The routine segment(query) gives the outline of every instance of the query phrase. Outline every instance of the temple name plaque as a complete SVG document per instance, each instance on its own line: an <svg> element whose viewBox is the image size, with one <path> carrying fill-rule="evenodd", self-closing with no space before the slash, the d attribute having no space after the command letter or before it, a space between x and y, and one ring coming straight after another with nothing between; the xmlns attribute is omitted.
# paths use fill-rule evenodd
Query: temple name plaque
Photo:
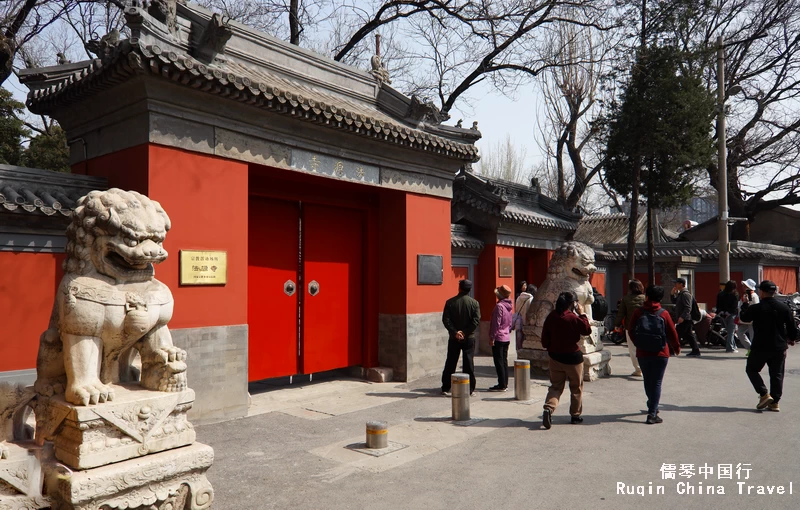
<svg viewBox="0 0 800 510"><path fill-rule="evenodd" d="M180 250L180 285L223 285L227 283L227 252L223 251L208 251Z"/></svg>
<svg viewBox="0 0 800 510"><path fill-rule="evenodd" d="M499 277L513 277L513 258L509 257L498 257L498 273Z"/></svg>

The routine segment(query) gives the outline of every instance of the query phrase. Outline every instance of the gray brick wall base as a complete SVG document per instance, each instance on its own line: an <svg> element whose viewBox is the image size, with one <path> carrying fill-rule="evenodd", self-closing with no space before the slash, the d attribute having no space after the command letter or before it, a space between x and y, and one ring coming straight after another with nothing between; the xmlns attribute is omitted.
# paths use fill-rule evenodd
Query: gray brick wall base
<svg viewBox="0 0 800 510"><path fill-rule="evenodd" d="M441 372L446 356L448 335L441 321L441 312L420 314L379 314L379 362L381 366L391 367L394 372L394 380L407 382Z"/></svg>
<svg viewBox="0 0 800 510"><path fill-rule="evenodd" d="M235 325L171 330L174 345L187 351L187 366L188 385L196 392L196 399L188 417L194 425L223 421L246 416L249 404L247 367L248 369L248 325Z"/></svg>

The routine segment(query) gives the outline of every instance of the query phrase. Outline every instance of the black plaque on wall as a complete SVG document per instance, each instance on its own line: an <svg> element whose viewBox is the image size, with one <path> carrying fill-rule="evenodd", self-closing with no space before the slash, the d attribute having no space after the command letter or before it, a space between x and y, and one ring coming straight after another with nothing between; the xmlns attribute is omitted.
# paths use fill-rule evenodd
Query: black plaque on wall
<svg viewBox="0 0 800 510"><path fill-rule="evenodd" d="M440 255L418 255L418 285L442 285L443 281L443 257Z"/></svg>

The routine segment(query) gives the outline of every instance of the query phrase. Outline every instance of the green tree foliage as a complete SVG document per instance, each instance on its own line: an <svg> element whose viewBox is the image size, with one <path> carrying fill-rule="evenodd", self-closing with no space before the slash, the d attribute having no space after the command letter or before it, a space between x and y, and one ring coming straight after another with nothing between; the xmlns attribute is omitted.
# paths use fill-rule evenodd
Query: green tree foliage
<svg viewBox="0 0 800 510"><path fill-rule="evenodd" d="M69 152L66 142L66 132L58 125L53 123L46 132L40 134L31 139L29 145L24 154L23 160L24 166L68 173L71 171L69 164Z"/></svg>
<svg viewBox="0 0 800 510"><path fill-rule="evenodd" d="M4 88L0 88L0 163L15 165L21 164L24 152L23 141L29 137L30 133L25 126L21 118L24 107L22 103L13 99L12 94Z"/></svg>
<svg viewBox="0 0 800 510"><path fill-rule="evenodd" d="M647 201L649 218L656 209L674 207L687 203L695 191L695 184L701 173L710 164L715 153L711 133L712 120L715 114L714 99L704 86L701 76L682 64L688 60L673 47L654 47L642 53L635 63L629 81L624 85L620 103L614 105L608 128L606 152L606 178L609 186L619 193L629 196L636 185ZM652 250L652 222L649 222L648 243L648 258L649 272L653 273ZM637 182L633 177L637 168L642 178Z"/></svg>

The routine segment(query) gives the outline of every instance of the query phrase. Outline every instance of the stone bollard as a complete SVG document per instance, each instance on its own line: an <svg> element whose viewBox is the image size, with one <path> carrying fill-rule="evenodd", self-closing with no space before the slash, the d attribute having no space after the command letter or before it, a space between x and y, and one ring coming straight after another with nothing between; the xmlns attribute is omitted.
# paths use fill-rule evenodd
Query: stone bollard
<svg viewBox="0 0 800 510"><path fill-rule="evenodd" d="M388 447L388 427L386 422L376 421L369 421L366 425L366 442L367 448L374 449L380 449Z"/></svg>
<svg viewBox="0 0 800 510"><path fill-rule="evenodd" d="M515 360L514 365L515 370L514 374L515 388L515 400L526 401L530 399L530 360Z"/></svg>
<svg viewBox="0 0 800 510"><path fill-rule="evenodd" d="M455 421L465 421L470 420L470 376L467 374L452 374L451 379L452 405L452 419Z"/></svg>

